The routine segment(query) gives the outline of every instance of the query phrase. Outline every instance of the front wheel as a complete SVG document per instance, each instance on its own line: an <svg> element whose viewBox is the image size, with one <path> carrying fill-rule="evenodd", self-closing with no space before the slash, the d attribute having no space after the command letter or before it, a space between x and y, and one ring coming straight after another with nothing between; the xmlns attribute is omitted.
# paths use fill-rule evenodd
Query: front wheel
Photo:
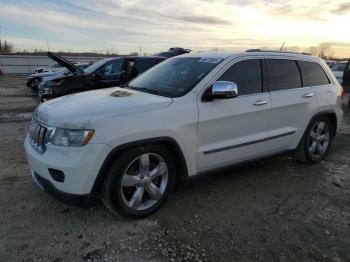
<svg viewBox="0 0 350 262"><path fill-rule="evenodd" d="M333 133L333 129L332 124L328 118L324 116L320 116L322 117L318 117L311 121L297 149L296 158L297 160L308 163L317 163L321 161L328 155L332 142L334 134Z"/></svg>
<svg viewBox="0 0 350 262"><path fill-rule="evenodd" d="M138 218L147 216L155 212L165 201L173 187L175 179L175 171L173 158L170 152L162 145L148 145L150 146L133 148L123 152L116 160L104 182L102 193L102 199L107 208L123 216Z"/></svg>

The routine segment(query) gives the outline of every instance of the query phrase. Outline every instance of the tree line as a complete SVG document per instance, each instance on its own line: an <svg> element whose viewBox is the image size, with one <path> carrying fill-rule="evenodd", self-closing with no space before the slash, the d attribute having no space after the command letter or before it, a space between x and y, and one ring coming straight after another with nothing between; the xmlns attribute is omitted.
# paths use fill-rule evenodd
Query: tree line
<svg viewBox="0 0 350 262"><path fill-rule="evenodd" d="M334 59L334 52L332 44L324 42L316 46L312 46L308 48L302 48L298 46L289 46L289 47L282 45L279 49L280 51L301 52L305 52L309 53L314 56L317 56L323 59ZM46 50L40 50L36 49L32 50L28 50L24 49L20 51L15 51L14 45L5 40L0 40L0 54L36 55L46 55ZM102 51L84 52L69 52L59 51L56 53L63 55L86 56L119 56L118 52L114 49L108 49L108 48ZM228 49L224 49L216 47L211 49L211 51L225 51ZM126 55L139 55L139 52L132 52ZM145 52L141 55L147 55ZM270 48L262 48L262 50Z"/></svg>

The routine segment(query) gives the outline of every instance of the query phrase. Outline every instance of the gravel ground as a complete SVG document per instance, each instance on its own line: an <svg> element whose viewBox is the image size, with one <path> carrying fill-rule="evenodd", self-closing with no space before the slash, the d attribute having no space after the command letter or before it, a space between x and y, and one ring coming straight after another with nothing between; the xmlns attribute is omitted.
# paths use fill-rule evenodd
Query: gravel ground
<svg viewBox="0 0 350 262"><path fill-rule="evenodd" d="M36 186L29 175L28 168L23 149L23 140L29 125L28 121L18 121L11 112L5 122L0 122L0 215L0 261L197 261L330 261L335 262L350 261L350 113L347 109L341 133L336 137L330 154L326 160L319 164L310 166L297 163L289 156L281 156L191 180L187 185L176 190L162 209L147 219L139 220L126 220L112 215L98 202L89 208L84 209L62 204Z"/></svg>

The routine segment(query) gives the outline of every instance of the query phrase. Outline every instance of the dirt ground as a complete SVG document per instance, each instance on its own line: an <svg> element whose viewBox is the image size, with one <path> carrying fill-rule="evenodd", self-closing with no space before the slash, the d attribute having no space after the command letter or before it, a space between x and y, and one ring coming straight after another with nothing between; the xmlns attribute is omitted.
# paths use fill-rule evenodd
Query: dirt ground
<svg viewBox="0 0 350 262"><path fill-rule="evenodd" d="M350 261L350 111L346 109L343 126L335 140L330 154L326 160L319 164L310 166L297 163L289 156L281 156L191 180L188 185L176 190L165 205L155 214L143 220L127 220L112 215L99 203L87 209L78 208L63 204L38 188L31 179L23 148L23 140L28 129L30 114L24 117L20 108L17 113L6 114L6 110L0 112L0 231L0 261L201 261L330 261L335 262ZM0 96L28 96L20 81L9 91L4 90L1 83L6 83L6 79L0 82Z"/></svg>

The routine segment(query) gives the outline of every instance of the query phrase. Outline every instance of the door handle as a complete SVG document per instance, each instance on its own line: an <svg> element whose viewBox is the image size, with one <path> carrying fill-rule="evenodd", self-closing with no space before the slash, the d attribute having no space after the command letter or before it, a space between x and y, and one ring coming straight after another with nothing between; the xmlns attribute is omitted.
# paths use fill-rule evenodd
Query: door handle
<svg viewBox="0 0 350 262"><path fill-rule="evenodd" d="M310 98L314 96L314 93L305 93L304 95L303 93L303 98Z"/></svg>
<svg viewBox="0 0 350 262"><path fill-rule="evenodd" d="M253 103L253 105L258 106L267 104L269 102L266 100L257 100L257 101Z"/></svg>

